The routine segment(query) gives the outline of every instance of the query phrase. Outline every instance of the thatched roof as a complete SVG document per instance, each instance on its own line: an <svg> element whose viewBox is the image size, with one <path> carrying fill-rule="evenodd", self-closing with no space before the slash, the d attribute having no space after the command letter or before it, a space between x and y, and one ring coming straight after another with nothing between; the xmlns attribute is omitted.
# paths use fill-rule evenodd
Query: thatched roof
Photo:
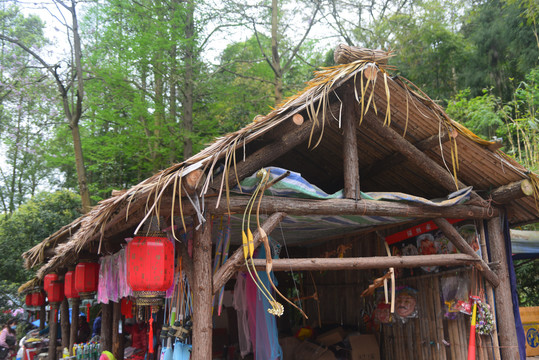
<svg viewBox="0 0 539 360"><path fill-rule="evenodd" d="M490 191L500 186L524 179L531 179L535 185L538 177L498 150L492 150L493 143L480 139L463 126L450 119L442 108L404 79L389 75L388 68L384 63L374 64L364 60L355 61L318 71L303 91L292 97L265 116L257 116L252 123L240 130L223 136L191 158L158 173L123 193L101 202L86 215L70 225L72 229L71 241L56 246L56 254L37 272L38 279L57 267L67 265L76 258L79 251L91 248L103 252L102 243L128 235L151 214L157 213L165 206L178 208L182 179L192 171L202 169L207 176L201 185L199 193L218 196L223 202L228 189L226 179L235 179L235 168L247 157L268 145L286 141L294 126L289 119L301 113L312 130L309 139L278 158L271 160L271 164L299 172L314 183L330 193L343 187L342 140L341 115L346 106L352 106L362 114L357 133L362 191L397 191L430 198L447 196L448 191L416 169L409 166L406 161L395 161L397 150L388 145L366 124L370 121L382 122L404 136L411 144L418 144L423 140L439 136L440 140L435 146L423 150L428 156L486 199ZM524 197L506 205L511 225L539 221L534 198ZM43 244L24 254L29 266L43 262L42 252ZM375 82L367 80L362 72L372 70L374 65L379 69ZM44 240L49 244L59 241L66 232L61 231ZM214 174L223 164L225 176ZM449 141L442 141L441 136L444 132L450 134ZM241 179L248 174L239 173L237 177Z"/></svg>

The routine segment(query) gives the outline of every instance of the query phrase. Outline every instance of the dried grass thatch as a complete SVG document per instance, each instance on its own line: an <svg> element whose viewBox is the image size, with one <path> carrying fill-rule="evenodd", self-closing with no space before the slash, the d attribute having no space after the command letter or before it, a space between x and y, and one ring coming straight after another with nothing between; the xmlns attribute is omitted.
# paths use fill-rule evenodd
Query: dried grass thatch
<svg viewBox="0 0 539 360"><path fill-rule="evenodd" d="M40 280L36 277L20 286L18 289L18 293L20 294L24 294L37 287L40 285Z"/></svg>
<svg viewBox="0 0 539 360"><path fill-rule="evenodd" d="M463 126L451 120L439 106L410 82L405 79L390 76L388 71L392 69L384 63L371 62L371 59L359 59L349 63L335 66L317 71L304 90L289 98L282 104L265 116L257 116L252 123L240 130L216 139L213 143L189 159L163 170L128 190L101 202L80 220L79 229L71 238L69 242L57 246L55 256L38 271L37 277L41 278L47 273L60 266L68 264L74 260L81 249L96 241L100 244L104 239L107 227L112 227L115 221L126 221L133 212L138 211L139 215L136 220L139 228L150 215L158 215L162 199L172 193L172 204L173 210L178 203L182 220L182 179L194 170L202 169L207 176L201 187L200 194L208 194L213 179L212 175L218 164L224 164L224 175L217 185L219 200L224 192L228 198L228 187L227 178L236 172L236 150L241 150L247 144L273 129L297 113L305 111L312 124L312 128L309 146L314 147L319 145L324 134L325 119L334 121L340 125L342 105L336 90L347 81L353 83L355 98L361 112L360 124L365 115L370 111L376 114L380 111L385 125L391 126L393 107L397 106L398 113L405 114L404 135L407 131L408 115L413 112L420 113L423 118L440 125L440 129L445 128L449 134L454 130L473 143L485 146L493 144L479 138ZM494 160L513 170L524 178L529 177L526 169L514 161L498 154ZM458 169L458 152L454 136L451 141L452 172L456 180ZM32 264L37 264L41 259L38 249L27 255L27 261ZM397 105L392 103L392 95L395 91L399 93L400 98L405 100ZM330 103L340 103L340 109L337 114L330 111ZM315 129L321 129L319 137L314 139ZM442 159L444 150L440 147ZM364 72L369 71L368 77Z"/></svg>

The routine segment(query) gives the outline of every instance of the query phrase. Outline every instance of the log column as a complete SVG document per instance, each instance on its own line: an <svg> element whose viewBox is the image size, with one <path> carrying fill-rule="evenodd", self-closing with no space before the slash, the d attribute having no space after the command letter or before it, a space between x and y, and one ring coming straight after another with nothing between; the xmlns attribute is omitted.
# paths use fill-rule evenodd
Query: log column
<svg viewBox="0 0 539 360"><path fill-rule="evenodd" d="M57 351L56 346L58 326L57 319L58 304L53 302L50 306L49 323L49 343L48 356L48 360L57 360Z"/></svg>
<svg viewBox="0 0 539 360"><path fill-rule="evenodd" d="M63 301L61 302L60 309L60 318L62 342L62 350L65 348L69 348L70 339L70 335L69 312L69 307L67 298L64 297Z"/></svg>
<svg viewBox="0 0 539 360"><path fill-rule="evenodd" d="M192 360L204 360L212 358L212 316L211 312L212 292L212 275L211 264L212 256L211 251L212 247L211 238L210 216L206 216L206 223L202 225L194 234L193 255L194 276L193 297L193 339ZM195 225L199 221L195 219Z"/></svg>
<svg viewBox="0 0 539 360"><path fill-rule="evenodd" d="M497 271L500 282L499 286L494 289L496 306L496 313L500 346L502 359L507 360L516 360L520 358L518 354L518 346L512 300L510 283L503 230L501 224L501 217L488 220L488 232L492 261L499 261L499 267Z"/></svg>
<svg viewBox="0 0 539 360"><path fill-rule="evenodd" d="M112 306L113 307L112 312L112 352L114 356L117 360L124 360L124 352L123 329L123 320L121 312L121 301L119 302L114 302Z"/></svg>
<svg viewBox="0 0 539 360"><path fill-rule="evenodd" d="M343 155L344 177L344 197L351 199L360 199L360 187L358 154L357 141L357 121L355 107L356 102L352 90L348 87L344 103L346 104L343 116Z"/></svg>
<svg viewBox="0 0 539 360"><path fill-rule="evenodd" d="M107 304L102 304L102 321L100 338L101 344L101 351L112 351L112 304L111 303Z"/></svg>
<svg viewBox="0 0 539 360"><path fill-rule="evenodd" d="M72 301L72 307L71 322L69 342L69 350L71 357L73 354L73 347L77 340L78 328L79 317L80 307L80 299L78 298L73 298Z"/></svg>
<svg viewBox="0 0 539 360"><path fill-rule="evenodd" d="M45 327L46 311L46 307L44 303L43 305L41 305L39 313L39 321L40 319L39 326L39 330L43 330Z"/></svg>

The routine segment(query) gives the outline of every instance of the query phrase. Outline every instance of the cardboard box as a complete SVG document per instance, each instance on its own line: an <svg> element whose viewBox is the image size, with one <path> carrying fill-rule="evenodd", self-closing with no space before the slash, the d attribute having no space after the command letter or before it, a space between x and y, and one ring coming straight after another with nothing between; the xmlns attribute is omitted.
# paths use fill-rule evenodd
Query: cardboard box
<svg viewBox="0 0 539 360"><path fill-rule="evenodd" d="M329 350L323 347L317 345L308 341L302 341L296 348L294 354L293 360L336 360L335 354Z"/></svg>
<svg viewBox="0 0 539 360"><path fill-rule="evenodd" d="M283 354L283 360L294 360L294 354L297 348L300 344L300 342L297 338L291 336L289 337L279 338L279 343L281 346Z"/></svg>
<svg viewBox="0 0 539 360"><path fill-rule="evenodd" d="M334 329L333 329L318 336L316 339L317 342L325 346L330 346L338 343L343 341L346 336L346 333L342 327L338 327Z"/></svg>
<svg viewBox="0 0 539 360"><path fill-rule="evenodd" d="M349 335L349 341L351 345L352 351L352 360L380 360L380 355L379 346L377 341L374 335Z"/></svg>
<svg viewBox="0 0 539 360"><path fill-rule="evenodd" d="M518 310L520 310L521 319L523 324L524 332L526 340L526 357L539 356L539 307L522 307Z"/></svg>

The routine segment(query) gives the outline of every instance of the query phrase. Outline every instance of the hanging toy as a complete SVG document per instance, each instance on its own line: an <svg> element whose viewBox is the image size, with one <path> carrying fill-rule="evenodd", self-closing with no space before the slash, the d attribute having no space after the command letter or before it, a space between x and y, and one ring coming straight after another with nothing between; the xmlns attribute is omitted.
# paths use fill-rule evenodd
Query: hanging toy
<svg viewBox="0 0 539 360"><path fill-rule="evenodd" d="M250 228L250 218L253 206L260 190L267 182L269 175L263 168L257 173L257 177L261 179L253 194L249 200L245 210L242 222L242 243L245 263L249 274L258 289L268 301L271 307L268 311L271 315L280 316L284 313L284 306L275 300L270 291L266 287L260 278L253 262L254 246L254 238ZM246 222L248 226L244 226ZM245 227L247 227L247 231L245 231ZM260 233L262 237L264 233Z"/></svg>
<svg viewBox="0 0 539 360"><path fill-rule="evenodd" d="M470 296L470 299L473 300L473 307L471 323L470 328L469 344L468 349L468 360L475 360L476 358L476 325L477 303L477 298L475 297Z"/></svg>

